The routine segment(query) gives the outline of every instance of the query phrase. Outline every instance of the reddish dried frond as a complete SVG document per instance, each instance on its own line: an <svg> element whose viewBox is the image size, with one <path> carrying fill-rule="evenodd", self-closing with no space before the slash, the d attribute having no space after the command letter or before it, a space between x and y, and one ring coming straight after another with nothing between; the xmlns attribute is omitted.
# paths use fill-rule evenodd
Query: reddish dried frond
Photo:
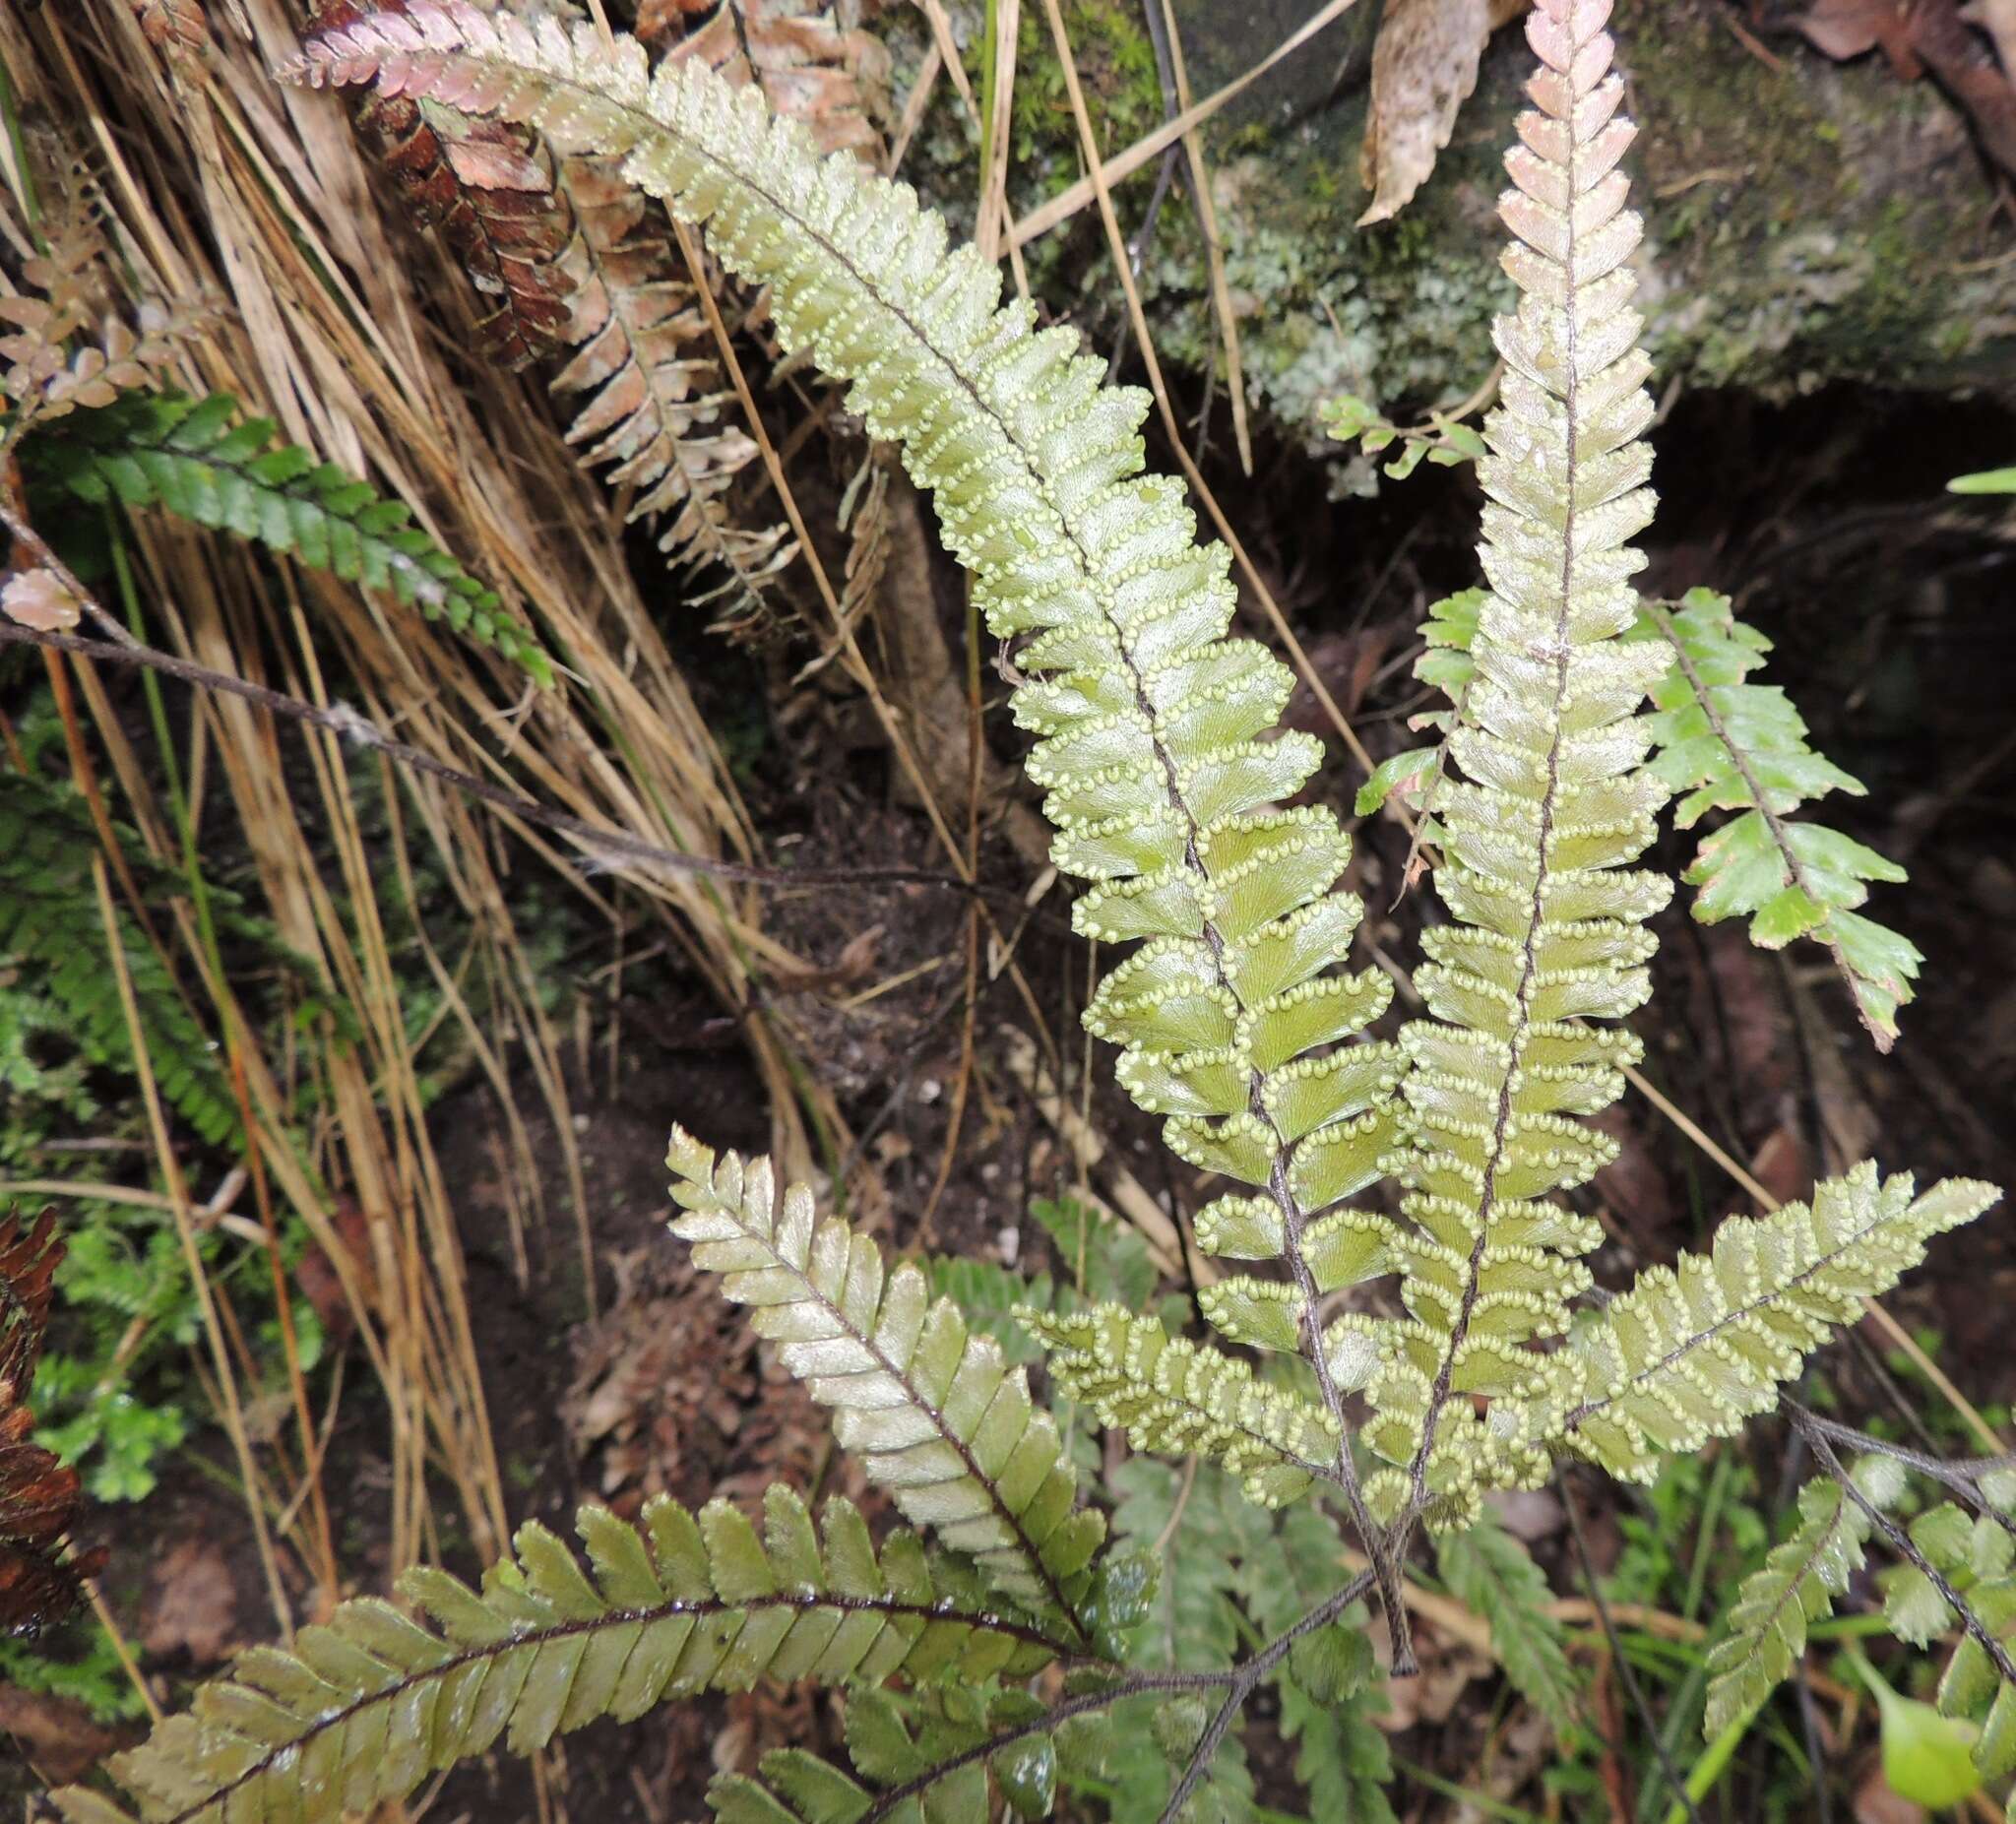
<svg viewBox="0 0 2016 1824"><path fill-rule="evenodd" d="M860 25L875 7L851 0L645 0L638 11L637 35L646 41L665 44L668 59L699 58L735 86L756 82L774 111L802 121L813 133L822 151L851 150L873 164L880 161L884 142L873 116L890 72L887 49Z"/></svg>
<svg viewBox="0 0 2016 1824"><path fill-rule="evenodd" d="M35 1635L65 1616L78 1594L78 1570L60 1560L56 1545L75 1518L80 1501L78 1477L32 1438L32 1415L26 1402L41 1347L53 1292L53 1275L63 1250L55 1235L53 1219L46 1211L30 1226L11 1215L0 1219L0 1634Z"/></svg>

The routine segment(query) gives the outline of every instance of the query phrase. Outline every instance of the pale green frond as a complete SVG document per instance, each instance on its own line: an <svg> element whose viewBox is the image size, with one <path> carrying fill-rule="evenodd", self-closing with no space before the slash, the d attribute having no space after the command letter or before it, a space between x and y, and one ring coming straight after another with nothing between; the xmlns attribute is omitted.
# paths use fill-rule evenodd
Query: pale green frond
<svg viewBox="0 0 2016 1824"><path fill-rule="evenodd" d="M1705 922L1746 915L1752 941L1772 949L1805 936L1829 948L1870 1036L1883 1050L1895 1040L1897 1007L1911 998L1922 956L1906 938L1855 911L1866 901L1869 882L1902 882L1905 870L1837 831L1794 818L1800 807L1836 790L1862 795L1862 784L1811 749L1805 723L1782 689L1746 681L1762 664L1772 643L1733 615L1729 598L1697 588L1675 607L1648 606L1638 637L1664 644L1672 663L1654 693L1652 772L1679 798L1674 821L1685 829L1710 811L1738 813L1706 836L1684 880L1697 889L1693 912Z"/></svg>
<svg viewBox="0 0 2016 1824"><path fill-rule="evenodd" d="M1436 1540L1437 1567L1453 1596L1490 1627L1492 1652L1513 1685L1559 1730L1566 1730L1575 1719L1580 1687L1566 1655L1561 1627L1546 1611L1552 1596L1545 1576L1522 1543L1486 1509L1478 1523L1466 1531L1444 1535Z"/></svg>
<svg viewBox="0 0 2016 1824"><path fill-rule="evenodd" d="M1745 1579L1727 1616L1728 1633L1711 1648L1706 1665L1710 1677L1703 1730L1709 1739L1756 1710L1804 1655L1810 1623L1831 1614L1833 1601L1860 1568L1872 1522L1832 1476L1820 1476L1802 1486L1797 1497L1798 1523L1792 1535L1772 1548L1763 1565ZM1858 1484L1872 1506L1888 1507L1903 1489L1890 1461L1871 1457L1856 1468Z"/></svg>
<svg viewBox="0 0 2016 1824"><path fill-rule="evenodd" d="M2016 1682L2007 1677L1980 1637L1984 1633L2001 1644L2005 1661L2016 1652L2016 1538L1995 1514L1971 1515L1950 1503L1932 1508L1913 1521L1908 1536L1934 1576L1911 1562L1900 1565L1885 1578L1885 1615L1896 1635L1922 1647L1966 1624L1937 1687L1935 1702L1940 1713L1980 1728L1971 1752L1983 1780L1996 1781L2016 1772Z"/></svg>
<svg viewBox="0 0 2016 1824"><path fill-rule="evenodd" d="M1073 1629L1104 1524L1097 1511L1076 1506L1076 1480L1054 1421L1031 1400L1025 1369L1012 1368L993 1338L972 1332L950 1299L931 1299L925 1274L909 1262L888 1271L876 1245L837 1218L818 1219L809 1189L796 1184L780 1193L769 1160L720 1157L674 1127L667 1159L679 1214L670 1227L693 1246L695 1265L722 1276L723 1296L751 1308L753 1329L777 1346L779 1358L834 1415L835 1434L915 1526L931 1528L946 1545L972 1556L1001 1591Z"/></svg>
<svg viewBox="0 0 2016 1824"><path fill-rule="evenodd" d="M1886 1291L1922 1259L1928 1240L1979 1216L1999 1198L1994 1186L1950 1178L1919 1196L1908 1173L1882 1180L1867 1162L1816 1187L1811 1204L1794 1203L1763 1219L1731 1216L1718 1228L1708 1254L1683 1254L1673 1268L1648 1268L1632 1288L1572 1333L1565 1348L1536 1365L1532 1394L1495 1416L1494 1440L1523 1477L1544 1474L1545 1449L1573 1451L1625 1479L1649 1480L1665 1455L1697 1451L1710 1437L1733 1434L1747 1418L1776 1405L1779 1384L1800 1373L1805 1357L1862 1315L1862 1300Z"/></svg>
<svg viewBox="0 0 2016 1824"><path fill-rule="evenodd" d="M1651 841L1664 787L1642 771L1648 734L1636 714L1665 661L1620 638L1638 617L1631 578L1644 561L1627 543L1651 517L1650 451L1640 438L1652 415L1629 260L1641 233L1618 162L1631 141L1603 0L1544 0L1527 22L1540 60L1500 214L1515 238L1503 260L1523 296L1494 332L1506 368L1478 472L1486 497L1481 556L1489 593L1451 604L1430 626L1436 674L1459 704L1446 743L1452 775L1429 779L1437 888L1454 920L1423 935L1429 959L1414 977L1431 1017L1403 1029L1411 1151L1401 1173L1416 1233L1394 1252L1407 1318L1378 1339L1367 1442L1405 1472L1374 1478L1384 1506L1426 1494L1447 1522L1472 1512L1484 1425L1474 1402L1517 1393L1530 1370L1532 1342L1561 1333L1590 1279L1580 1260L1597 1235L1554 1201L1609 1163L1615 1145L1582 1120L1613 1101L1639 1046L1624 1033L1583 1024L1623 1018L1649 995L1647 918L1668 900L1669 882L1631 867Z"/></svg>
<svg viewBox="0 0 2016 1824"><path fill-rule="evenodd" d="M396 599L494 650L544 684L551 684L551 664L533 633L505 612L497 596L416 526L404 503L382 497L365 481L294 444L275 442L277 427L271 419L241 419L236 400L220 393L199 400L175 393L132 392L103 407L73 413L48 433L29 436L21 446L21 466L30 484L62 491L89 505L161 510L211 530L225 532Z"/></svg>
<svg viewBox="0 0 2016 1824"><path fill-rule="evenodd" d="M1324 1409L1258 1380L1246 1363L1167 1334L1161 1322L1107 1303L1083 1313L1062 1316L1026 1309L1021 1320L1050 1350L1050 1373L1067 1393L1090 1406L1103 1423L1124 1428L1137 1448L1181 1456L1193 1451L1240 1478L1250 1498L1271 1507L1304 1492L1312 1478L1333 1473L1338 1443L1334 1423Z"/></svg>
<svg viewBox="0 0 2016 1824"><path fill-rule="evenodd" d="M140 1748L113 1756L107 1766L146 1824L219 1824L243 1818L330 1820L407 1797L434 1772L502 1744L522 1754L603 1715L632 1720L669 1697L751 1687L759 1678L838 1684L1027 1677L1056 1658L1057 1645L1034 1628L948 1594L914 1534L894 1534L877 1553L858 1511L843 1499L829 1502L818 1528L795 1493L777 1485L767 1492L762 1533L724 1501L692 1513L662 1496L648 1504L641 1528L592 1506L577 1518L589 1568L552 1533L533 1522L516 1535L516 1557L489 1567L478 1593L436 1568L408 1571L400 1588L425 1623L373 1597L342 1604L328 1624L302 1628L289 1651L260 1646L240 1656L228 1677L200 1687L190 1711L164 1722ZM98 1794L68 1788L56 1800L74 1824L132 1823L127 1813Z"/></svg>
<svg viewBox="0 0 2016 1824"><path fill-rule="evenodd" d="M1027 771L1045 791L1058 867L1091 882L1074 907L1076 928L1110 945L1143 940L1093 996L1086 1024L1120 1049L1119 1080L1145 1108L1171 1117L1170 1141L1183 1156L1263 1191L1278 1207L1279 1254L1294 1262L1303 1221L1364 1179L1323 1149L1333 1130L1382 1109L1402 1067L1392 1046L1359 1039L1391 996L1382 974L1337 974L1362 912L1356 897L1337 889L1351 850L1334 814L1320 807L1277 808L1307 783L1322 751L1312 735L1275 732L1292 678L1257 643L1227 637L1236 603L1224 546L1200 545L1179 485L1142 475L1144 392L1102 387L1103 363L1081 353L1073 331L1040 330L1027 299L1000 306L1001 276L968 248L950 252L944 222L848 157L820 159L804 132L693 63L650 69L634 41L479 11L463 0L411 0L403 17L380 15L315 37L284 74L314 84L355 84L533 122L563 147L624 157L624 175L696 224L726 269L769 292L781 341L841 381L873 435L900 443L913 479L933 495L946 548L970 571L990 630L1016 645L1015 720L1035 737ZM1373 1174L1395 1124L1386 1116L1380 1138L1345 1148ZM1344 1044L1349 1066L1318 1056Z"/></svg>

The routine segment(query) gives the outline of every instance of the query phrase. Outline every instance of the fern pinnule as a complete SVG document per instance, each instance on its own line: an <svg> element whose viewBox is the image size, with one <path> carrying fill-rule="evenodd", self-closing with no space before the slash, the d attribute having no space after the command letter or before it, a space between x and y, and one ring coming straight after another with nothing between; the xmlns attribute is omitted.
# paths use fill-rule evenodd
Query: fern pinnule
<svg viewBox="0 0 2016 1824"><path fill-rule="evenodd" d="M1728 1632L1710 1651L1706 1666L1710 1675L1704 1729L1711 1737L1755 1710L1804 1654L1811 1622L1825 1618L1861 1566L1872 1522L1832 1477L1818 1477L1800 1489L1796 1503L1798 1522L1792 1534L1770 1551L1763 1565L1744 1581L1728 1614ZM1856 1470L1866 1499L1879 1508L1891 1506L1902 1492L1902 1477L1888 1458L1866 1458Z"/></svg>
<svg viewBox="0 0 2016 1824"><path fill-rule="evenodd" d="M1957 1626L1963 1634L1939 1680L1934 1700L1940 1713L1975 1727L1971 1754L1984 1780L2000 1780L2016 1772L2016 1515L1992 1511L1976 1516L1949 1502L1921 1513L1905 1537L1892 1536L1909 1557L1886 1577L1884 1616L1899 1638L1922 1647Z"/></svg>
<svg viewBox="0 0 2016 1824"><path fill-rule="evenodd" d="M654 1498L637 1528L599 1507L584 1507L576 1521L593 1575L549 1530L531 1522L515 1536L516 1556L489 1567L478 1592L431 1567L406 1572L400 1590L430 1626L372 1597L343 1603L327 1623L301 1629L290 1651L259 1646L240 1656L229 1678L201 1686L192 1711L160 1725L141 1747L112 1757L107 1767L149 1824L218 1824L242 1817L296 1818L359 1811L410 1795L430 1773L503 1742L521 1754L602 1716L633 1720L671 1696L748 1688L761 1678L833 1684L906 1676L915 1682L1026 1677L1055 1658L1055 1648L1032 1628L952 1596L914 1534L896 1533L877 1551L856 1509L841 1498L828 1503L818 1528L795 1493L777 1485L766 1492L761 1535L731 1504L714 1501L694 1515L669 1498ZM69 1787L54 1797L73 1824L131 1824L130 1815L96 1793Z"/></svg>
<svg viewBox="0 0 2016 1824"><path fill-rule="evenodd" d="M1657 751L1650 769L1679 797L1674 820L1684 830L1710 810L1737 813L1705 836L1684 880L1695 889L1694 915L1705 922L1747 916L1752 942L1774 949L1804 936L1829 949L1865 1029L1882 1051L1895 1042L1898 1007L1911 999L1922 957L1909 939L1859 912L1871 882L1902 882L1905 869L1837 830L1794 816L1803 805L1837 790L1860 796L1865 786L1809 746L1805 722L1781 689L1748 681L1772 644L1734 614L1728 597L1696 589L1675 606L1649 605L1640 633L1666 645L1671 666L1656 689L1651 728Z"/></svg>
<svg viewBox="0 0 2016 1824"><path fill-rule="evenodd" d="M1026 1328L1048 1349L1050 1372L1065 1393L1092 1406L1102 1423L1124 1428L1137 1448L1174 1455L1198 1453L1239 1478L1248 1496L1262 1505L1275 1506L1303 1492L1316 1478L1334 1477L1338 1440L1334 1422L1321 1407L1258 1379L1249 1364L1188 1341L1170 1338L1158 1318L1137 1316L1110 1302L1080 1313L1047 1313L1025 1307L1016 1313ZM1266 1340L1284 1347L1278 1335Z"/></svg>
<svg viewBox="0 0 2016 1824"><path fill-rule="evenodd" d="M888 1272L876 1245L836 1217L818 1221L809 1189L793 1184L780 1195L769 1159L720 1158L675 1127L667 1159L679 1207L672 1231L693 1245L695 1265L721 1275L723 1296L753 1308L752 1324L819 1403L833 1410L836 1440L861 1459L871 1478L887 1486L906 1517L974 1559L995 1585L1070 1638L1082 1636L1081 1602L1092 1584L1091 1560L1104 1535L1099 1512L1077 1506L1075 1477L1053 1419L1032 1403L1024 1369L1010 1367L993 1338L971 1332L950 1299L931 1300L923 1272L907 1262Z"/></svg>

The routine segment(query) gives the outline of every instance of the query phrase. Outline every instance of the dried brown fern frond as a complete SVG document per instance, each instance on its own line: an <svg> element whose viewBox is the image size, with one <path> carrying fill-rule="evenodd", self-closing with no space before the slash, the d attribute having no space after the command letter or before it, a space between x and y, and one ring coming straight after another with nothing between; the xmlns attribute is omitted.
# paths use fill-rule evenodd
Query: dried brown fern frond
<svg viewBox="0 0 2016 1824"><path fill-rule="evenodd" d="M727 592L750 603L795 551L782 526L747 529L731 518L724 495L732 480L757 455L757 444L723 413L730 399L708 344L709 330L667 239L653 231L645 200L622 181L618 160L568 157L559 165L559 186L572 207L576 227L562 264L572 286L565 339L576 352L552 384L556 392L591 394L566 434L589 468L607 466L608 484L636 489L629 516L661 519L660 546L674 563L722 569Z"/></svg>
<svg viewBox="0 0 2016 1824"><path fill-rule="evenodd" d="M558 262L571 237L572 223L554 189L552 163L536 132L507 122L464 120L445 109L423 110L410 97L370 94L354 106L356 125L378 144L380 158L419 224L436 229L489 309L479 326L485 357L515 368L563 349L568 307ZM346 28L373 12L405 12L405 0L310 0L317 29Z"/></svg>
<svg viewBox="0 0 2016 1824"><path fill-rule="evenodd" d="M0 1635L32 1636L63 1618L77 1600L80 1569L58 1557L58 1542L74 1521L79 1504L79 1477L32 1439L32 1415L27 1402L49 1313L55 1268L63 1253L47 1212L28 1227L13 1214L0 1219Z"/></svg>
<svg viewBox="0 0 2016 1824"><path fill-rule="evenodd" d="M802 120L825 152L848 150L878 163L883 152L883 135L873 119L890 71L887 50L861 24L877 7L869 0L641 0L636 33L649 43L665 44L668 59L699 59L736 87L755 82L775 112Z"/></svg>
<svg viewBox="0 0 2016 1824"><path fill-rule="evenodd" d="M751 601L794 551L782 526L743 528L729 514L725 490L757 453L756 443L723 416L725 394L705 322L667 238L649 229L646 201L621 184L614 161L562 155L536 131L396 96L375 95L356 109L357 122L380 141L382 158L423 224L437 228L475 287L494 308L482 323L485 355L515 369L542 358L565 359L553 390L589 396L565 434L611 487L631 489L628 516L662 521L660 543L672 563L724 573L724 593ZM327 30L349 24L372 11L405 13L407 1L317 0L316 23Z"/></svg>
<svg viewBox="0 0 2016 1824"><path fill-rule="evenodd" d="M0 411L7 415L5 442L11 444L31 423L60 417L76 409L108 406L123 392L151 385L192 336L199 334L216 318L216 307L202 300L175 309L152 299L137 306L131 324L109 306L104 268L106 245L89 220L81 218L60 232L47 253L25 260L20 273L24 291L0 297Z"/></svg>

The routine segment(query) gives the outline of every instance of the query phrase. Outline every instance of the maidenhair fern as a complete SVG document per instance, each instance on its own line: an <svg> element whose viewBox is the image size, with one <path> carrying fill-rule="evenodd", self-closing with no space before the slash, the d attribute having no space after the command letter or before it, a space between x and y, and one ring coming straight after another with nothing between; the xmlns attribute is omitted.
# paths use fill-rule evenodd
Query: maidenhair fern
<svg viewBox="0 0 2016 1824"><path fill-rule="evenodd" d="M1121 948L1085 1016L1180 1161L1229 1183L1193 1215L1198 1250L1232 1269L1204 1279L1196 1302L1222 1346L1119 1296L1033 1296L1022 1315L1065 1400L1185 1467L1125 1466L1117 1545L1076 1488L1069 1411L1060 1427L994 1338L798 1186L673 1131L674 1226L915 1529L875 1548L844 1505L819 1536L795 1496L772 1492L762 1540L728 1508L652 1510L645 1538L604 1515L582 1519L596 1577L536 1529L477 1596L432 1573L408 1587L432 1627L366 1601L283 1655L259 1652L116 1770L153 1820L318 1816L378 1800L501 1735L523 1748L599 1713L633 1714L667 1693L777 1675L845 1683L847 1765L778 1746L712 1793L733 1824L841 1824L1051 1809L1061 1789L1103 1793L1123 1815L1178 1817L1215 1774L1221 1811L1251 1804L1230 1730L1267 1682L1323 1814L1382 1815L1385 1754L1366 1719L1364 1599L1380 1599L1397 1674L1412 1668L1400 1582L1418 1527L1433 1527L1450 1587L1504 1613L1492 1639L1514 1682L1557 1725L1576 1704L1559 1639L1536 1617L1541 1575L1503 1531L1477 1530L1486 1490L1535 1485L1576 1460L1633 1478L1770 1409L1809 1354L1995 1193L1966 1180L1917 1188L1866 1164L1605 1300L1586 1264L1601 1231L1570 1200L1616 1151L1592 1122L1622 1093L1669 878L1639 865L1674 788L1777 816L1824 785L1792 725L1727 694L1743 668L1685 628L1720 749L1700 747L1665 642L1643 636L1631 539L1651 518L1648 365L1630 299L1639 221L1624 206L1628 126L1603 0L1540 0L1526 29L1540 62L1503 204L1520 305L1496 327L1506 379L1483 434L1483 588L1441 605L1429 629L1431 674L1450 691L1443 745L1372 785L1421 781L1425 865L1447 912L1414 979L1426 1016L1372 1038L1393 994L1386 973L1346 967L1362 907L1341 885L1351 849L1330 810L1285 804L1311 782L1319 744L1277 728L1291 675L1261 645L1230 635L1236 593L1172 482L1142 476L1144 394L1102 387L1102 364L1036 314L913 197L690 63L652 66L634 41L452 0L410 0L314 38L284 74L533 126L563 154L611 159L770 301L781 343L840 381L873 436L897 444L1014 665L1014 705L1085 936ZM1829 1479L1733 1615L1715 1715L1761 1701L1882 1516L1846 1475ZM1999 1618L2005 1562L1956 1555L1951 1529L1898 1550L1955 1614L1962 1582ZM2006 1697L1969 1663L1953 1707L1994 1719ZM1801 929L1851 914L1855 889L1828 884ZM1180 1527L1194 1498L1207 1568L1186 1573ZM1945 1618L1917 1586L1898 1601L1922 1636ZM122 1818L102 1797L69 1794L75 1818Z"/></svg>

